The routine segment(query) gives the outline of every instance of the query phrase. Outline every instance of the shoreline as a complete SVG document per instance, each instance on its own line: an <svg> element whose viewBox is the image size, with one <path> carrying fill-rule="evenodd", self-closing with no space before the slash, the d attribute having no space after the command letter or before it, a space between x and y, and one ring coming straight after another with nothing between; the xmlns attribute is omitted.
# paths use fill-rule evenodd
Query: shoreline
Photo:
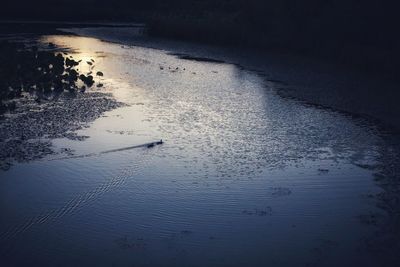
<svg viewBox="0 0 400 267"><path fill-rule="evenodd" d="M74 152L67 148L56 149L53 145L53 140L59 138L66 138L72 140L83 140L88 137L80 135L76 131L85 127L108 111L124 106L123 102L118 102L112 94L104 90L98 91L103 86L102 79L103 73L95 78L89 75L85 76L82 71L78 73L73 67L80 63L74 60L65 49L55 47L52 43L43 43L35 37L21 35L20 39L16 41L4 35L0 35L3 41L10 43L11 51L19 51L14 54L5 47L2 53L7 51L15 57L16 61L12 61L1 70L8 69L11 74L2 77L4 84L8 82L14 86L13 80L14 63L29 66L25 71L28 75L19 79L27 78L22 85L7 89L2 88L0 118L0 170L8 170L13 164L40 159L53 154L65 154L69 155ZM35 47L19 46L20 51L12 45L19 42L26 43ZM62 57L61 63L53 58L48 55L57 55ZM93 61L90 61L90 72L95 72ZM59 71L63 72L64 80L60 81ZM39 49L34 60L34 49ZM97 89L92 88L96 82ZM72 67L67 68L68 63ZM41 66L36 70L35 66Z"/></svg>
<svg viewBox="0 0 400 267"><path fill-rule="evenodd" d="M400 116L396 116L399 112L396 108L396 98L391 95L384 95L377 98L379 91L375 90L381 81L376 79L373 84L369 81L362 81L363 77L361 73L351 72L344 76L345 71L332 64L289 54L269 54L264 52L260 57L257 53L249 53L244 56L236 49L158 38L142 36L132 36L132 28L115 26L105 27L100 25L96 27L84 27L63 29L59 28L53 29L64 35L74 34L78 36L93 37L105 41L126 45L136 45L165 51L169 54L185 60L206 61L213 61L222 64L232 64L237 67L253 71L263 78L268 85L281 97L299 101L305 105L331 110L352 117L359 117L377 127L384 132L396 133L400 128ZM50 153L55 153L51 149L51 145L46 141L37 149L44 152L34 157L35 159L40 158ZM11 157L20 161L28 160L32 153L26 155ZM121 104L109 98L111 109L117 108ZM10 166L9 161L4 160L4 155L0 155L4 164L0 168L6 169ZM371 109L371 101L375 102L375 106L383 108L383 110ZM370 94L360 100L363 90ZM63 133L57 133L62 136L71 131L65 128ZM394 86L389 92L395 90L395 85L389 82L387 86ZM93 120L101 116L102 110L95 116ZM87 92L85 97L89 97L94 92ZM68 134L67 138L79 138ZM383 101L390 105L382 105ZM112 30L118 27L119 31ZM370 89L362 86L368 85ZM38 36L44 35L38 32ZM100 91L94 94L102 94ZM130 34L129 39L125 36ZM117 31L120 35L115 35ZM355 82L351 79L355 77ZM343 98L348 98L344 102Z"/></svg>
<svg viewBox="0 0 400 267"><path fill-rule="evenodd" d="M400 95L397 89L398 85L397 80L392 80L390 75L383 75L379 73L369 74L367 80L365 71L355 69L351 67L333 63L322 59L307 57L293 53L269 51L260 51L252 52L247 49L220 46L153 37L129 36L129 28L118 33L110 32L106 29L101 27L94 28L79 28L57 29L64 32L80 36L97 38L101 40L127 45L140 46L167 51L178 56L185 55L193 58L212 57L212 59L228 63L254 71L265 77L266 81L276 81L274 86L279 94L284 97L293 98L302 102L319 106L368 118L381 123L384 128L392 128L391 131L400 131L400 109L396 100ZM385 86L385 90L380 89Z"/></svg>

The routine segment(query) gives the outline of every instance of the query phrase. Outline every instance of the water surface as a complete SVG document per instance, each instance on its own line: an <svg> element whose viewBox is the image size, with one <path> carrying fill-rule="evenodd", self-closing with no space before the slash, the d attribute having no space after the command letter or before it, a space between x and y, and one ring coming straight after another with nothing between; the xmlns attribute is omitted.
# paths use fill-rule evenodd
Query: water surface
<svg viewBox="0 0 400 267"><path fill-rule="evenodd" d="M93 38L70 36L44 36L41 41L69 49L76 60L95 60L97 68L104 72L102 92L109 92L126 106L108 112L76 134L90 137L81 141L65 139L52 140L55 148L68 147L74 151L74 155L54 155L39 161L16 165L8 171L0 173L0 228L1 260L11 266L223 266L370 266L390 260L386 254L378 258L369 249L379 228L374 222L378 213L385 217L385 210L376 206L377 199L369 197L385 191L374 180L375 169L365 167L381 165L383 156L391 147L374 124L337 112L305 105L297 101L281 98L276 93L277 84L259 73L228 63L185 59L164 50L106 42ZM162 139L165 144L149 148L141 147L105 153L100 152L153 142Z"/></svg>

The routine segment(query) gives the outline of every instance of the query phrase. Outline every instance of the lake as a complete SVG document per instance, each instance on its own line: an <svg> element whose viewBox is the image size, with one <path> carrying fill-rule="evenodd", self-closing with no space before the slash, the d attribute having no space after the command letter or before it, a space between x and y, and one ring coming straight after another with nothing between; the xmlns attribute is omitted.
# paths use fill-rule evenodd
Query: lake
<svg viewBox="0 0 400 267"><path fill-rule="evenodd" d="M103 36L109 35L110 39L71 35L44 35L38 41L65 49L77 60L88 61L93 58L97 68L105 74L100 80L103 86L92 90L111 94L122 106L106 112L74 133L85 138L51 138L54 151L66 148L72 153L53 154L41 159L14 164L9 170L0 172L0 258L3 266L381 266L397 261L395 235L398 224L398 196L393 196L399 186L390 177L398 177L398 139L368 119L282 97L277 92L283 82L268 79L268 70L256 70L204 56L189 55L177 47L173 52L167 47L152 47L114 38L110 32L103 32ZM146 145L163 139L163 144Z"/></svg>

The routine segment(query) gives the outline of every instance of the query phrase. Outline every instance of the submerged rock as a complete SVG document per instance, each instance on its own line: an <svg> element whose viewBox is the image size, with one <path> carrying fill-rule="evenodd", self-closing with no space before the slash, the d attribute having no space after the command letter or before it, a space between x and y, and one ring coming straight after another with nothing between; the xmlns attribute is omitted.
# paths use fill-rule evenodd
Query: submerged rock
<svg viewBox="0 0 400 267"><path fill-rule="evenodd" d="M44 100L51 98L57 100L60 93L64 91L73 92L79 91L84 92L77 84L79 78L88 89L95 84L93 75L88 74L87 76L80 74L78 68L80 61L74 60L72 56L67 56L67 53L48 51L40 51L36 45L30 48L20 43L14 43L7 41L0 41L0 112L3 113L15 109L14 104L6 104L7 101L21 97L23 93L28 93L40 103ZM48 47L55 48L55 44L49 42ZM97 76L103 76L103 72L97 72ZM94 60L92 58L88 64L93 65Z"/></svg>

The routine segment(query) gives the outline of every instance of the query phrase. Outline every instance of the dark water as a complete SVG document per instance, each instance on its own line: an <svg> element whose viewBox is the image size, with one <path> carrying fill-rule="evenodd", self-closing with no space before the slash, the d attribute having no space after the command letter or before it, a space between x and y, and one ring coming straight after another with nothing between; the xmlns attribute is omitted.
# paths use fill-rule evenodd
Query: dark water
<svg viewBox="0 0 400 267"><path fill-rule="evenodd" d="M82 141L52 139L54 147L67 147L74 150L74 156L50 156L42 160L16 165L8 171L0 173L0 259L4 266L359 266L377 266L395 261L392 248L382 248L382 243L376 240L376 233L390 231L380 226L392 223L390 213L374 195L384 195L394 187L390 182L384 187L374 179L376 173L395 169L397 165L389 167L384 164L396 164L396 149L373 123L336 112L308 106L296 101L281 98L276 93L277 84L256 73L231 64L185 59L162 50L104 42L94 38L66 36L45 36L40 40L71 49L76 60L95 59L98 67L106 74L102 80L105 90L128 105L108 112L76 134L91 137ZM143 144L161 139L165 143L151 148L140 147L105 153L100 152Z"/></svg>

